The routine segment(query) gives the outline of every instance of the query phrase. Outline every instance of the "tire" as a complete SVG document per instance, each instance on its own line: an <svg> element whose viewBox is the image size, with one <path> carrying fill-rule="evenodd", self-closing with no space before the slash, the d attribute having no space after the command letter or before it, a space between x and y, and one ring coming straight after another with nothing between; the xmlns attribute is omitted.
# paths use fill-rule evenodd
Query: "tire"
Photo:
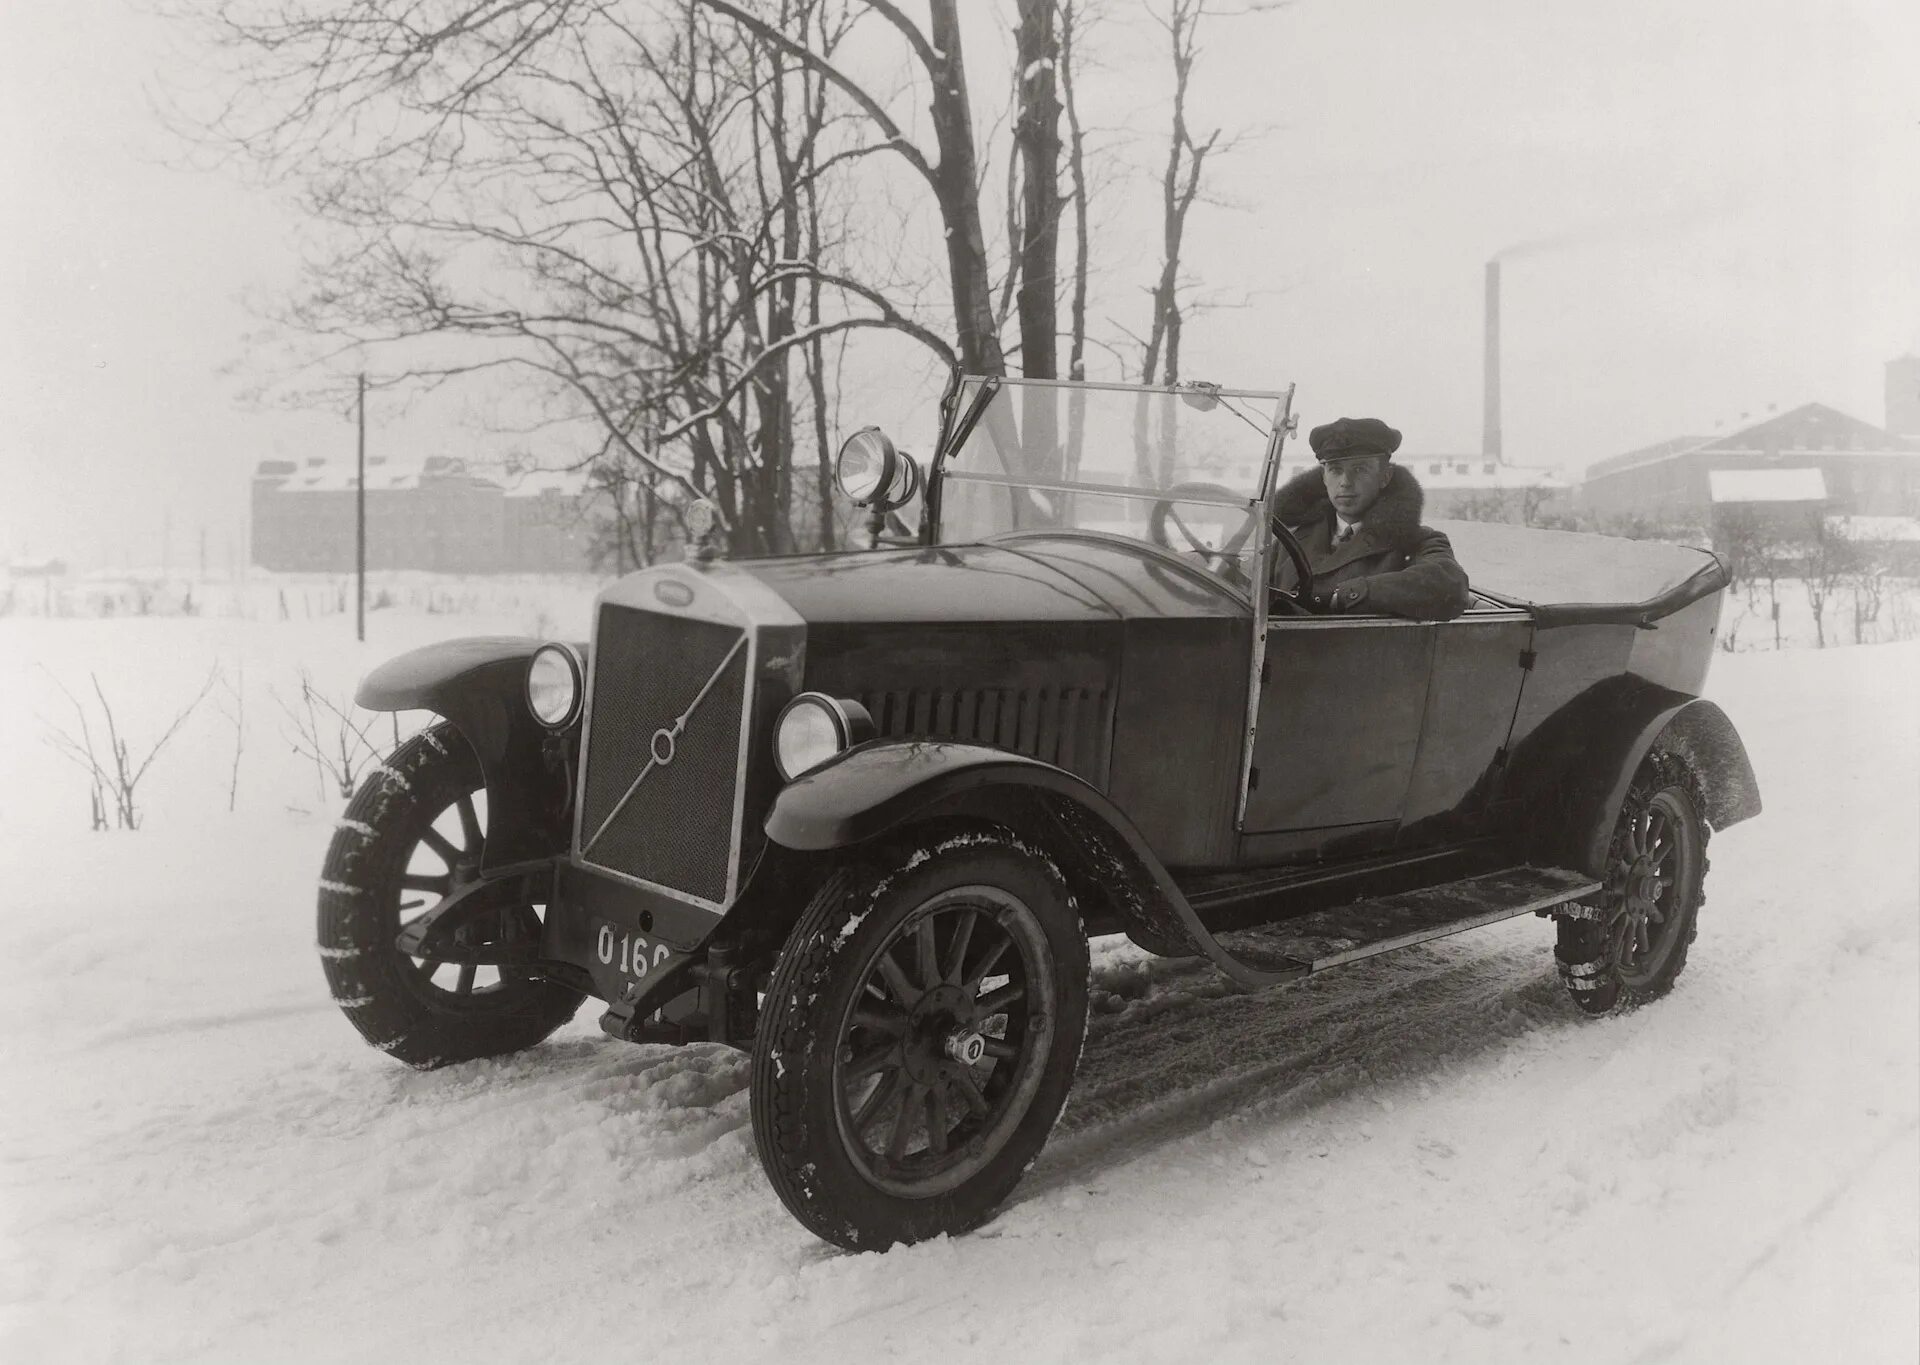
<svg viewBox="0 0 1920 1365"><path fill-rule="evenodd" d="M1599 904L1559 918L1556 954L1560 977L1577 1007L1593 1016L1634 1008L1667 994L1684 968L1703 906L1709 827L1702 813L1706 807L1697 773L1675 754L1651 753L1634 776L1610 842L1605 881Z"/></svg>
<svg viewBox="0 0 1920 1365"><path fill-rule="evenodd" d="M473 796L485 790L480 765L470 746L452 725L441 722L407 741L365 778L334 833L322 872L318 905L318 946L323 969L335 1001L371 1046L419 1069L518 1052L539 1042L572 1017L585 995L516 967L469 967L411 959L394 944L403 924L435 902L437 894L472 879L484 837L482 811ZM502 911L521 915L520 932L538 934L539 909L531 904Z"/></svg>
<svg viewBox="0 0 1920 1365"><path fill-rule="evenodd" d="M1004 828L944 826L883 849L871 865L839 870L819 889L790 937L767 989L753 1055L750 1108L758 1158L785 1207L810 1231L842 1248L872 1250L975 1229L1005 1200L1043 1146L1067 1098L1085 1034L1090 965L1085 933L1065 882L1051 859Z"/></svg>

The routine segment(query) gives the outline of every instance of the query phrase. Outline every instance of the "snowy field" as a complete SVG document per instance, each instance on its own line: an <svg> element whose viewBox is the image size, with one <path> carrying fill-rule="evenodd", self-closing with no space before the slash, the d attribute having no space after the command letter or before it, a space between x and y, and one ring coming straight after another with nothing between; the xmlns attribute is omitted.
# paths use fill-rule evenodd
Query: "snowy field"
<svg viewBox="0 0 1920 1365"><path fill-rule="evenodd" d="M276 698L297 698L301 667L331 696L395 649L455 634L584 630L586 592L509 600L396 599L355 646L350 616L276 611L125 620L0 618L0 886L11 949L0 968L0 1359L11 1361L843 1359L1455 1361L1914 1361L1920 1343L1920 644L1720 655L1709 687L1746 737L1768 809L1715 839L1699 942L1673 996L1632 1016L1588 1022L1562 1000L1546 925L1529 918L1352 967L1277 993L1245 996L1193 964L1146 961L1122 942L1096 945L1098 1012L1067 1117L998 1220L968 1238L860 1256L832 1252L791 1222L759 1173L747 1125L746 1058L718 1048L631 1047L601 1037L591 1005L551 1042L519 1058L417 1075L366 1048L330 1003L313 951L313 884L340 800L290 745ZM89 833L85 778L44 741L96 673L138 753L218 664L244 701L243 733L210 695L144 779L139 832Z"/></svg>

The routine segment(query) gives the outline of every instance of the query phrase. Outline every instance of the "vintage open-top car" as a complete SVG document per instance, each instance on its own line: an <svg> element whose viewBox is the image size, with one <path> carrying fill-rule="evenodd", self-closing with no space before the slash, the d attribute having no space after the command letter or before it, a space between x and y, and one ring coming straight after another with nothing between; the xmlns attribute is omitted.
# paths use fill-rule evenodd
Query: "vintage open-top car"
<svg viewBox="0 0 1920 1365"><path fill-rule="evenodd" d="M590 646L480 638L417 649L373 670L357 694L362 707L439 713L366 780L334 835L320 886L318 947L337 1002L372 1045L421 1068L531 1047L597 996L609 1035L642 1043L713 1041L753 1050L750 1109L758 1155L778 1195L807 1228L842 1246L872 1248L978 1226L1008 1194L1040 1150L1068 1094L1087 1024L1090 934L1123 933L1152 953L1203 957L1244 987L1275 986L1345 962L1532 911L1556 920L1558 970L1578 1007L1599 1014L1667 991L1685 962L1701 900L1709 831L1758 813L1757 784L1732 724L1700 692L1711 660L1724 565L1688 548L1497 525L1444 524L1475 587L1468 611L1442 623L1319 611L1300 543L1273 513L1293 394L963 378L948 387L936 446L923 464L867 428L842 449L840 487L873 515L873 549L737 561L697 552L617 579L598 595Z"/></svg>

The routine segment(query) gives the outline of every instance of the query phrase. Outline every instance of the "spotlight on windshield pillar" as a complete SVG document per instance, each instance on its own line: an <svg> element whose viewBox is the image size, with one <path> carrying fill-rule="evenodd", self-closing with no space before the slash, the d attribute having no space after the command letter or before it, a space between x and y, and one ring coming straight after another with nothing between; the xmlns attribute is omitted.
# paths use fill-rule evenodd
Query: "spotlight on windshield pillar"
<svg viewBox="0 0 1920 1365"><path fill-rule="evenodd" d="M890 439L875 425L857 430L843 445L836 462L836 479L843 493L857 506L872 508L884 513L902 506L920 492L923 475L913 457L896 449Z"/></svg>

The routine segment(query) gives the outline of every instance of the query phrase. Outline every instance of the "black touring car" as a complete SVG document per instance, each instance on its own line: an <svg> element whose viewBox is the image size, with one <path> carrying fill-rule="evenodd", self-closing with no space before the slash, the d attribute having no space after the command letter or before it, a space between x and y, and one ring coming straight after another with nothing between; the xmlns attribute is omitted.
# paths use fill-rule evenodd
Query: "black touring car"
<svg viewBox="0 0 1920 1365"><path fill-rule="evenodd" d="M1315 612L1305 557L1271 513L1293 394L963 378L948 388L936 448L923 465L870 427L846 442L840 488L873 516L873 549L730 562L705 551L621 577L598 595L589 645L474 638L415 650L374 669L357 693L362 707L439 714L362 785L328 849L319 898L319 953L336 1001L372 1045L422 1068L529 1048L596 996L609 1035L643 1043L717 1042L751 1050L752 1133L772 1187L802 1224L836 1244L869 1249L978 1226L1009 1193L1043 1145L1069 1091L1086 1027L1090 935L1123 933L1154 954L1202 957L1244 987L1274 986L1370 955L1529 912L1555 921L1558 970L1576 1006L1597 1015L1662 994L1684 966L1702 898L1708 832L1758 813L1756 781L1732 724L1702 692L1727 572L1712 555L1674 546L1492 525L1445 524L1475 587L1470 610L1446 623ZM1281 556L1293 560L1298 593L1271 591Z"/></svg>

